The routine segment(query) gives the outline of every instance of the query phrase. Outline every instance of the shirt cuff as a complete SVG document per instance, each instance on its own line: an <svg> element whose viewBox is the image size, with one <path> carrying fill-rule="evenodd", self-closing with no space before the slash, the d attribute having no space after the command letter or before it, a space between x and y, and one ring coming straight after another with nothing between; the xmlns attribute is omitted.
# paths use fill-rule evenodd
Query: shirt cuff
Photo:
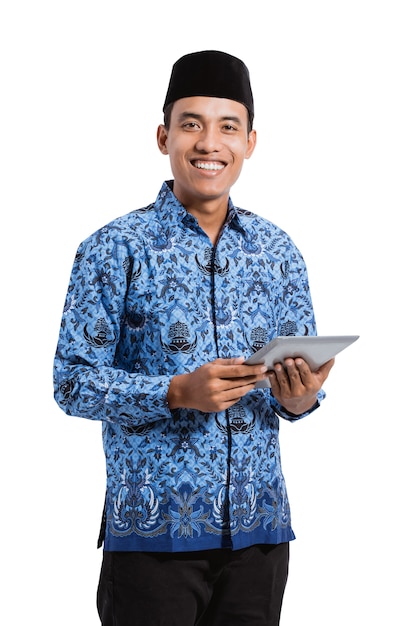
<svg viewBox="0 0 417 626"><path fill-rule="evenodd" d="M314 405L308 410L298 415L293 414L287 410L276 400L272 397L275 402L275 406L271 405L275 413L275 414L290 422L297 421L309 415L315 411L320 406L321 402L325 397L325 392L322 390L320 390L317 395L317 399Z"/></svg>

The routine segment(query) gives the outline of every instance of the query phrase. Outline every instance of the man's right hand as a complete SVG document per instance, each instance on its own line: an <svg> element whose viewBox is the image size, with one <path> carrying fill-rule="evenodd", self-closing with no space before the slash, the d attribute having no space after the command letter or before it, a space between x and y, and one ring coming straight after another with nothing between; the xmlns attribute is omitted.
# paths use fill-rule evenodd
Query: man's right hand
<svg viewBox="0 0 417 626"><path fill-rule="evenodd" d="M193 372L179 375L172 379L168 391L167 398L170 409L183 408L195 409L207 413L224 411L240 400L247 393L254 388L255 383L266 378L267 369L263 364L253 365L244 365L244 357L228 359L217 359L200 367Z"/></svg>

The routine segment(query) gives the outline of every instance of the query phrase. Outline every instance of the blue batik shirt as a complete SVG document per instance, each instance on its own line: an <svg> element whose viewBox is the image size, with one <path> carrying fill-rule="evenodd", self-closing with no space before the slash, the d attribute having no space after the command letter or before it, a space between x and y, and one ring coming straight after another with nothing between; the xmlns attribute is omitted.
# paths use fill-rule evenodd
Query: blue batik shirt
<svg viewBox="0 0 417 626"><path fill-rule="evenodd" d="M66 299L54 367L55 399L67 414L102 421L107 477L104 529L104 550L139 551L181 551L226 548L238 549L258 543L274 544L294 539L287 493L281 466L278 436L279 418L296 419L285 412L268 388L252 390L226 412L208 413L186 409L169 410L167 394L172 376L189 372L217 358L248 357L277 335L309 335L317 333L304 260L288 235L266 219L235 207L229 199L228 215L216 246L172 193L172 182L165 182L155 203L114 220L84 241L77 251Z"/></svg>

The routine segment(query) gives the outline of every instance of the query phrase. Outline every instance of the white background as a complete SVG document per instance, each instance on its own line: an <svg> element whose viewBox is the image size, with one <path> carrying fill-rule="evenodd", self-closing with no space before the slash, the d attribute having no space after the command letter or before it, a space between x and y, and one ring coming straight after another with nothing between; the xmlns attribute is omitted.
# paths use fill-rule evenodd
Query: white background
<svg viewBox="0 0 417 626"><path fill-rule="evenodd" d="M416 507L415 238L412 220L416 207L416 23L412 1L330 0L188 2L16 1L4 3L0 13L2 282L2 337L1 526L2 614L8 613L7 626L38 624L45 626L96 626L95 594L102 553L95 548L104 494L104 465L100 424L65 416L52 400L51 368L66 289L76 247L89 234L113 218L154 201L163 179L170 177L169 162L157 149L155 136L172 64L182 53L216 48L240 56L250 68L255 99L258 146L231 195L235 204L267 216L289 232L306 257L320 334L361 334L360 340L340 355L325 388L329 396L318 413L296 424L282 423L281 446L297 541L292 543L291 571L283 608L282 626L416 625Z"/></svg>

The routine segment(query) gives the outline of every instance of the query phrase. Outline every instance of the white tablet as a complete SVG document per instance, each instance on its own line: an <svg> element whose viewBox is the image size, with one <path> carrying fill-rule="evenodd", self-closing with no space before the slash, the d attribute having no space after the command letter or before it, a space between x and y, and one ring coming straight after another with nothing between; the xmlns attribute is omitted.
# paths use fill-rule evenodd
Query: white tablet
<svg viewBox="0 0 417 626"><path fill-rule="evenodd" d="M357 340L360 335L343 335L339 336L286 336L278 337L274 339L255 353L244 362L247 364L253 364L264 363L270 370L276 362L281 362L286 358L292 358L301 357L308 363L312 371L316 370L323 364ZM269 379L257 383L256 387L270 387Z"/></svg>

